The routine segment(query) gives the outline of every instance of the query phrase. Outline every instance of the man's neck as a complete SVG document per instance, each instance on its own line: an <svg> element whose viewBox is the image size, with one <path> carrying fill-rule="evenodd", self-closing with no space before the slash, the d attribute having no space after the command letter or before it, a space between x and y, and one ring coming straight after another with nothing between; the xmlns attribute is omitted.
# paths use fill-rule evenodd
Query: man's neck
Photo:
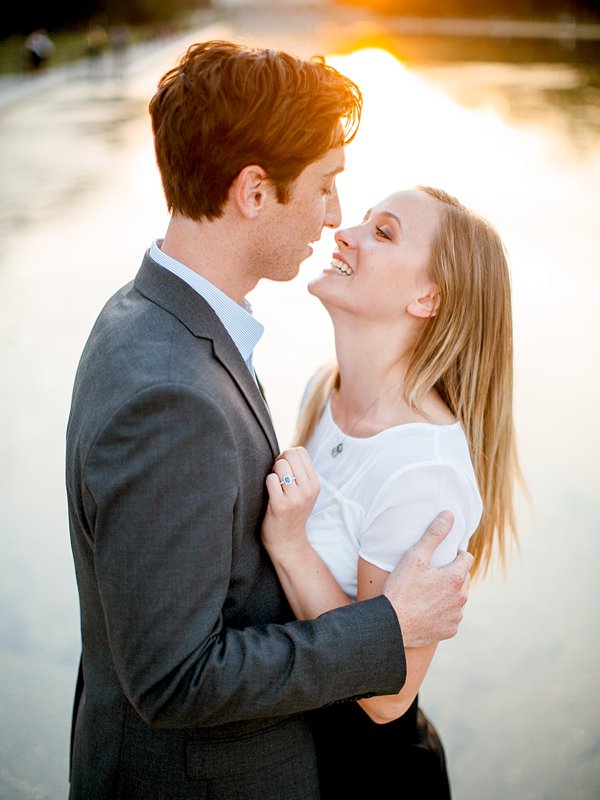
<svg viewBox="0 0 600 800"><path fill-rule="evenodd" d="M239 304L243 304L244 298L256 286L256 281L248 275L245 266L247 259L243 248L239 242L244 240L235 234L235 226L225 217L210 221L197 222L175 213L171 218L161 247L162 251L205 278Z"/></svg>

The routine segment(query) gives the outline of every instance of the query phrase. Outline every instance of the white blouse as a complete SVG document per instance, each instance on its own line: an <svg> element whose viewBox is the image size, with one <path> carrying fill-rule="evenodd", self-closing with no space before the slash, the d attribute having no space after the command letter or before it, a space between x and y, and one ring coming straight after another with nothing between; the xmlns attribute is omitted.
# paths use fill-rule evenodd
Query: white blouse
<svg viewBox="0 0 600 800"><path fill-rule="evenodd" d="M391 571L405 553L422 535L429 524L441 510L451 510L456 521L450 533L433 554L432 566L442 566L453 560L459 550L464 550L481 517L482 503L465 436L460 424L440 425L424 423L409 423L389 428L369 438L354 438L343 434L335 424L328 403L306 447L313 460L322 488L306 528L309 540L350 598L355 601L357 590L357 563L359 557L387 571ZM343 439L343 451L333 458L330 451Z"/></svg>

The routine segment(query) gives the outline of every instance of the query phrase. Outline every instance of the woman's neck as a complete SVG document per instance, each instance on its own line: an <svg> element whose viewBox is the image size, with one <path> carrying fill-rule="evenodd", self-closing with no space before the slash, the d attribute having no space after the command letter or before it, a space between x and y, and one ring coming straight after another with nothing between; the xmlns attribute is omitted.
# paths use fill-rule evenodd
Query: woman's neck
<svg viewBox="0 0 600 800"><path fill-rule="evenodd" d="M346 325L334 323L337 359L340 372L340 387L332 395L332 413L338 427L348 435L360 437L373 435L389 427L406 423L427 421L436 424L450 424L456 420L433 388L422 399L422 408L418 411L411 407L405 399L405 383L407 370L416 339L414 332L390 327L384 329L366 325L358 325L355 320Z"/></svg>
<svg viewBox="0 0 600 800"><path fill-rule="evenodd" d="M336 352L340 375L340 386L332 399L332 410L338 426L347 433L354 426L353 435L368 436L391 425L398 424L409 409L404 397L404 384L408 359L406 344L391 334L355 325L342 329L336 325Z"/></svg>

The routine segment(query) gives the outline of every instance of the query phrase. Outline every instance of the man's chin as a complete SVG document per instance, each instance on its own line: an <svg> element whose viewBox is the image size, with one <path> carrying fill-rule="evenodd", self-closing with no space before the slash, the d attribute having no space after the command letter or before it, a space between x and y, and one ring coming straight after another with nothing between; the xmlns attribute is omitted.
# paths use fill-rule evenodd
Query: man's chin
<svg viewBox="0 0 600 800"><path fill-rule="evenodd" d="M288 267L287 269L282 268L277 271L277 273L263 276L264 279L270 280L276 282L288 282L297 277L300 269L300 264Z"/></svg>
<svg viewBox="0 0 600 800"><path fill-rule="evenodd" d="M300 261L298 265L298 270L300 267L300 265L310 258L313 254L313 250L312 246L308 245L303 255L300 257Z"/></svg>

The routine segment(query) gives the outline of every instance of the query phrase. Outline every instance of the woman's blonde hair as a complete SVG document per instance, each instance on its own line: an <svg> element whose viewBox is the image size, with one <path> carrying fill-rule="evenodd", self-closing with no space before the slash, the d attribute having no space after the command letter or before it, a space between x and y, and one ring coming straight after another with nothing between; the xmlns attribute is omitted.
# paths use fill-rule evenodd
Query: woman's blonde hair
<svg viewBox="0 0 600 800"><path fill-rule="evenodd" d="M495 228L444 191L425 186L418 187L443 205L440 230L432 246L430 277L440 288L440 302L437 315L429 319L412 352L405 379L404 396L411 407L418 411L427 392L435 389L461 424L467 439L483 503L482 519L469 544L469 550L474 556L473 574L485 574L496 555L505 566L510 542L516 542L515 485L521 479L516 450L512 408L513 388L513 350L510 278L505 249ZM311 386L299 417L296 442L305 444L310 437L332 390L339 386L339 370L335 362L321 369Z"/></svg>

